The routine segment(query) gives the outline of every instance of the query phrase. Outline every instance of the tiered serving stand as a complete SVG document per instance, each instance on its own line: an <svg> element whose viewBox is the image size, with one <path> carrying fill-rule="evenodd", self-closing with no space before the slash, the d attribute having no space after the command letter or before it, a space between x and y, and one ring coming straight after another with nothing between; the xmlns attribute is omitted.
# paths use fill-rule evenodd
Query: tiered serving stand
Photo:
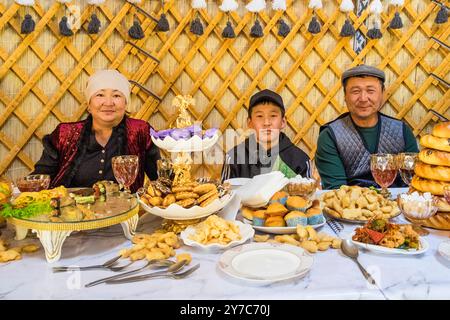
<svg viewBox="0 0 450 320"><path fill-rule="evenodd" d="M176 186L195 181L191 176L191 166L193 162L191 155L192 152L202 152L214 146L219 138L219 131L210 136L194 135L188 139L174 139L169 135L162 139L152 136L152 141L161 149L173 154L172 159L175 159L172 164L174 175L172 183ZM235 192L231 191L218 198L205 207L196 205L189 208L184 208L178 204L174 203L165 208L154 206L150 206L145 203L139 198L139 201L143 209L147 212L165 219L163 226L165 230L170 231L180 232L189 225L199 222L200 219L210 215L219 211L227 205L233 198ZM194 102L190 96L177 96L178 100L175 106L178 107L178 116L176 120L175 128L181 129L193 125L190 117L187 111L189 104Z"/></svg>
<svg viewBox="0 0 450 320"><path fill-rule="evenodd" d="M46 221L39 216L28 218L9 218L8 222L15 226L16 230L16 240L22 240L27 236L28 230L32 230L40 240L45 251L46 258L49 263L57 262L60 258L63 244L66 239L74 231L92 230L112 226L120 223L123 229L125 235L129 240L134 236L139 217L139 204L136 198L125 192L116 192L107 196L107 200L103 202L98 201L91 205L90 209L94 213L93 219L76 221L59 221L61 222Z"/></svg>

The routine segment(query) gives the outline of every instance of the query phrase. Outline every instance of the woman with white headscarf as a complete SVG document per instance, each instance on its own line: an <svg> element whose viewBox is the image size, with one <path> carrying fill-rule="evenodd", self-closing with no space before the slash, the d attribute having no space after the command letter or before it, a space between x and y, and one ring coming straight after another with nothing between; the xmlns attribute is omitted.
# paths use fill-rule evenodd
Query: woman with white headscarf
<svg viewBox="0 0 450 320"><path fill-rule="evenodd" d="M51 178L51 187L62 185L66 187L91 187L96 181L109 180L115 181L111 165L111 160L114 156L128 154L137 155L139 159L139 170L137 178L130 188L133 193L144 184L144 172L152 181L157 178L156 162L160 157L159 149L152 142L150 136L150 126L146 121L129 118L126 114L126 107L130 100L130 85L126 77L115 70L99 70L89 78L85 92L85 96L88 103L89 116L83 121L59 124L54 131L43 138L44 150L41 158L36 164L34 174L49 174Z"/></svg>

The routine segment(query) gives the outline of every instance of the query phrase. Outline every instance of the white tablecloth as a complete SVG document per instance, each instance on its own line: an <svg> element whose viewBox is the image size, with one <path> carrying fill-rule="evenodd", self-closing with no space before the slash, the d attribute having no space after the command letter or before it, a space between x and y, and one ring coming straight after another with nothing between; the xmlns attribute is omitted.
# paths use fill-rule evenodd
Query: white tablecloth
<svg viewBox="0 0 450 320"><path fill-rule="evenodd" d="M200 268L188 278L181 280L157 279L141 282L117 285L100 285L85 289L84 284L113 274L109 271L81 271L62 273L52 273L52 267L58 265L72 265L83 266L102 263L114 256L123 248L130 247L130 242L125 238L120 225L104 229L75 233L66 240L63 247L61 260L54 264L47 264L42 248L38 253L23 256L22 260L0 265L0 299L201 299L386 299L450 299L450 262L438 254L437 247L442 241L450 239L450 232L433 230L426 238L431 247L425 254L417 256L388 256L365 252L360 252L360 261L377 281L383 292L367 283L355 263L338 250L332 249L315 254L313 267L306 277L294 281L257 287L231 279L218 269L217 264L220 254L205 253L183 245L177 252L191 252L194 263L200 263ZM139 231L150 232L160 226L161 219L149 215L142 217L138 227ZM346 224L340 237L349 237L357 225ZM11 238L14 232L8 228L1 236ZM326 225L320 230L333 235L332 230ZM29 238L25 242L37 242L37 239ZM398 217L396 222L402 222L404 218ZM138 266L144 262L138 262L133 265ZM228 211L228 216L234 215Z"/></svg>

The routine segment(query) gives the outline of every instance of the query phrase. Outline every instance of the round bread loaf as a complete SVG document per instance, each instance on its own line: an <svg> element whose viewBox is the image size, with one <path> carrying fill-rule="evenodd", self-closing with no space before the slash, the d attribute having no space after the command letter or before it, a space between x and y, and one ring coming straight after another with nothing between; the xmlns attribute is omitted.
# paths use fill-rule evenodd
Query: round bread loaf
<svg viewBox="0 0 450 320"><path fill-rule="evenodd" d="M417 176L427 179L442 181L450 181L450 167L440 166L431 165L420 162L419 162L417 163L416 163L414 171Z"/></svg>
<svg viewBox="0 0 450 320"><path fill-rule="evenodd" d="M448 122L442 122L437 124L433 127L432 134L433 136L443 138L450 138L450 121Z"/></svg>
<svg viewBox="0 0 450 320"><path fill-rule="evenodd" d="M429 148L443 151L450 152L450 140L446 138L434 137L436 136L430 135L426 135L422 137L421 136L420 143L421 145L427 148Z"/></svg>
<svg viewBox="0 0 450 320"><path fill-rule="evenodd" d="M420 177L416 176L414 176L411 182L412 187L421 192L429 192L435 195L443 196L444 194L444 187L446 186L450 186L450 183L441 181L431 180L425 179Z"/></svg>
<svg viewBox="0 0 450 320"><path fill-rule="evenodd" d="M446 166L450 167L450 153L435 150L429 149L425 149L421 151L420 152L418 156L418 157L421 162L432 165Z"/></svg>

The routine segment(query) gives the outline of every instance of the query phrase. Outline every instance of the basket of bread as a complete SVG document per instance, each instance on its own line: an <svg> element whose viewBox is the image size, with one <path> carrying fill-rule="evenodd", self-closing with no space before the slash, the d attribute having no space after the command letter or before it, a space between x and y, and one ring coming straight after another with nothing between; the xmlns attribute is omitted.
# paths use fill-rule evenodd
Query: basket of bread
<svg viewBox="0 0 450 320"><path fill-rule="evenodd" d="M436 205L438 209L437 214L432 216L427 219L415 219L407 217L412 221L421 225L438 229L450 230L450 206L448 202L445 198L446 189L450 190L450 122L442 122L435 125L432 130L432 133L422 136L420 140L420 144L423 148L418 155L419 160L414 169L415 175L412 180L411 185L412 188L422 193L428 192L436 197Z"/></svg>

